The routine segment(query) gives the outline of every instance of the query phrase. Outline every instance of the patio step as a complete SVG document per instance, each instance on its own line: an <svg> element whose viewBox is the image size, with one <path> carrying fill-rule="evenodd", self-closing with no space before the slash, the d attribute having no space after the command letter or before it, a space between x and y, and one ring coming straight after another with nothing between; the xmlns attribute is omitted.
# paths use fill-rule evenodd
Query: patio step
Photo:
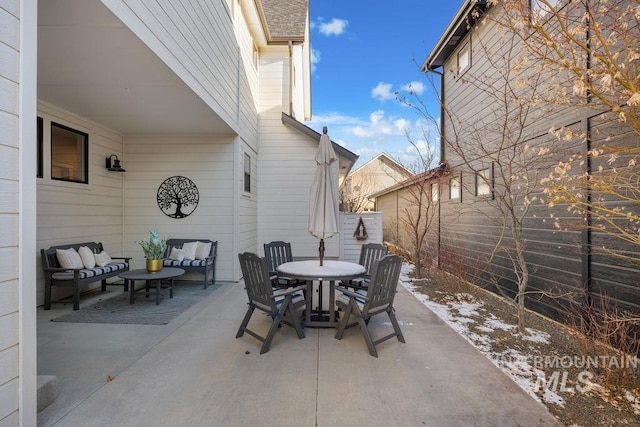
<svg viewBox="0 0 640 427"><path fill-rule="evenodd" d="M39 412L54 402L57 396L57 382L58 384L57 376L49 375L37 375L37 411Z"/></svg>

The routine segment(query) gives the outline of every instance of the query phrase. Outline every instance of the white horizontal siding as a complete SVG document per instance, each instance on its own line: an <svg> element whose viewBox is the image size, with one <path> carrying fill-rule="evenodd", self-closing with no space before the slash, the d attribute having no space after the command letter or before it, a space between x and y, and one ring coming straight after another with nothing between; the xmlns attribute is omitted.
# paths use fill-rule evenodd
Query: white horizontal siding
<svg viewBox="0 0 640 427"><path fill-rule="evenodd" d="M19 369L20 363L18 350L19 346L19 276L18 272L19 262L18 256L19 246L19 153L19 107L20 79L19 75L20 55L20 23L19 16L20 2L9 0L0 2L0 424L17 425L20 393Z"/></svg>
<svg viewBox="0 0 640 427"><path fill-rule="evenodd" d="M152 137L127 137L125 152L126 164L124 227L124 252L133 257L132 268L143 268L144 256L137 242L146 237L149 230L157 228L162 236L169 238L198 238L218 241L218 256L216 270L216 280L233 281L233 248L235 221L233 214L235 200L234 189L234 138L215 136L174 136ZM157 190L164 180L173 176L183 176L194 182L199 191L199 202L193 213L185 218L177 219L166 216L157 205Z"/></svg>
<svg viewBox="0 0 640 427"><path fill-rule="evenodd" d="M383 216L382 212L373 212L353 213L341 212L339 225L340 227L340 260L358 263L362 245L368 243L383 243L382 234L382 222ZM353 236L359 224L361 218L362 219L368 236L366 240L358 240Z"/></svg>
<svg viewBox="0 0 640 427"><path fill-rule="evenodd" d="M126 170L126 161L123 157L123 136L91 121L41 101L37 114L43 118L44 146L44 178L37 180L37 200L38 250L57 245L90 241L102 242L110 256L123 256L121 243L123 232L122 222L123 208L122 196L123 174L109 171L105 168L105 158L112 154L118 155ZM89 137L89 185L50 180L50 125L52 121L88 133ZM37 256L38 268L38 305L44 302L44 278L42 273L40 256ZM55 288L53 299L57 299L70 295L70 288Z"/></svg>
<svg viewBox="0 0 640 427"><path fill-rule="evenodd" d="M238 65L238 45L234 35L234 29L224 2L176 1L157 0L153 1L131 0L103 0L106 6L117 16L148 46L202 99L224 120L235 128L239 129L238 110Z"/></svg>

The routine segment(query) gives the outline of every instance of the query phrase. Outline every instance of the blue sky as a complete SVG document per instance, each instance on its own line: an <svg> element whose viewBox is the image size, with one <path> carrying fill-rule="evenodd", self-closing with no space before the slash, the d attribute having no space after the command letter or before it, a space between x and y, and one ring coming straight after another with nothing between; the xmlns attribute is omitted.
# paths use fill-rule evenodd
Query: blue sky
<svg viewBox="0 0 640 427"><path fill-rule="evenodd" d="M439 109L427 77L419 68L462 4L462 0L429 1L425 0L310 0L312 63L312 120L306 124L320 133L324 125L332 139L360 156L356 169L381 152L385 152L404 165L409 165L416 155L405 134L408 128L415 141L424 144L418 113L397 102L394 91L406 91L408 84L428 102L430 112L437 116ZM439 142L435 133L431 142L437 146Z"/></svg>

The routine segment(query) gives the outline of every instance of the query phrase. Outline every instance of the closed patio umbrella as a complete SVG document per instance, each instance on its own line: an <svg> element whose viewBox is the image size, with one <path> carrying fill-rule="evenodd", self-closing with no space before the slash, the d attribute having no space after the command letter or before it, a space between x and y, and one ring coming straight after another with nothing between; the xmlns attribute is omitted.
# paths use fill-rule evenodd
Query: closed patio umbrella
<svg viewBox="0 0 640 427"><path fill-rule="evenodd" d="M320 239L319 249L320 261L320 265L323 265L324 251L324 239L332 236L338 233L338 221L337 188L332 177L331 170L332 163L338 159L333 149L331 141L327 133L327 128L324 127L315 159L317 164L315 176L310 189L309 224L309 233Z"/></svg>

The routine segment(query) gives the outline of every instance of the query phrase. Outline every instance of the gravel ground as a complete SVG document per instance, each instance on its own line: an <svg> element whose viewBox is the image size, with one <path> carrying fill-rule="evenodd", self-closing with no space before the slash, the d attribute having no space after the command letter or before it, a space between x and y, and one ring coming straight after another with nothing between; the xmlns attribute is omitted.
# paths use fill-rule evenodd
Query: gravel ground
<svg viewBox="0 0 640 427"><path fill-rule="evenodd" d="M626 373L631 375L624 386L608 386L604 376L612 374L611 367L625 362L621 356L611 354L597 357L583 355L584 339L580 339L580 335L562 325L531 312L527 312L526 325L528 333L525 337L516 332L517 319L515 308L498 296L436 270L430 270L424 279L410 279L411 271L403 280L407 287L498 366L506 372L532 396L545 404L551 412L566 426L640 426L640 362L634 359Z"/></svg>

